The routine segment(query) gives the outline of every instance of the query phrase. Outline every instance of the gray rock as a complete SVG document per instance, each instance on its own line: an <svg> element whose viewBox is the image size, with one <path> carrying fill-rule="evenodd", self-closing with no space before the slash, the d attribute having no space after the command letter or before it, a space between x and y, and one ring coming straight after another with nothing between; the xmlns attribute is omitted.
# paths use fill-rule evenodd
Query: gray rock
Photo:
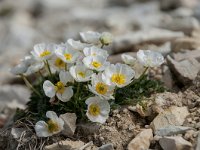
<svg viewBox="0 0 200 150"><path fill-rule="evenodd" d="M155 134L159 136L169 136L178 134L182 134L186 132L188 130L193 129L191 127L177 126L172 125L162 128L159 129L155 131Z"/></svg>
<svg viewBox="0 0 200 150"><path fill-rule="evenodd" d="M198 134L197 141L196 150L199 150L200 148L200 131Z"/></svg>
<svg viewBox="0 0 200 150"><path fill-rule="evenodd" d="M45 146L44 149L45 150L60 150L64 149L69 150L73 150L81 148L81 147L85 145L84 144L82 141L78 141L64 140L66 141L62 141L49 145Z"/></svg>
<svg viewBox="0 0 200 150"><path fill-rule="evenodd" d="M23 108L25 105L27 101L28 103L30 96L30 92L27 87L26 87L19 85L2 85L0 88L0 102L1 100L0 110L0 112L3 108L8 107L13 109L18 107L19 106Z"/></svg>
<svg viewBox="0 0 200 150"><path fill-rule="evenodd" d="M113 48L112 48L114 53L125 52L123 51L133 50L134 46L138 45L139 44L147 42L156 43L164 43L164 42L172 40L178 38L182 37L185 35L181 32L176 32L162 29L158 29L152 28L154 29L146 29L135 32L131 32L127 34L122 35L115 38L113 44Z"/></svg>
<svg viewBox="0 0 200 150"><path fill-rule="evenodd" d="M185 50L177 53L172 53L172 57L177 61L181 61L187 59L195 59L200 62L200 50L191 50L193 51L189 50Z"/></svg>
<svg viewBox="0 0 200 150"><path fill-rule="evenodd" d="M170 10L175 9L182 6L188 8L193 8L198 4L198 0L193 0L189 1L185 0L160 0L160 8L163 10Z"/></svg>
<svg viewBox="0 0 200 150"><path fill-rule="evenodd" d="M77 130L84 134L85 135L89 135L94 134L99 132L100 126L100 125L93 123L80 123L78 124L77 125Z"/></svg>
<svg viewBox="0 0 200 150"><path fill-rule="evenodd" d="M174 88L174 82L172 74L168 66L164 66L163 71L163 75L161 81L165 83L164 84L167 88L172 89Z"/></svg>
<svg viewBox="0 0 200 150"><path fill-rule="evenodd" d="M160 139L159 142L159 143L163 149L164 150L192 150L193 148L192 149L192 144L189 142L185 140L181 137L175 136L177 137L165 137Z"/></svg>
<svg viewBox="0 0 200 150"><path fill-rule="evenodd" d="M73 136L76 129L76 121L77 117L75 113L66 113L59 116L63 119L64 123L64 130L62 132L64 135L69 136Z"/></svg>
<svg viewBox="0 0 200 150"><path fill-rule="evenodd" d="M110 143L108 144L103 145L98 149L101 150L114 150L113 146L114 145Z"/></svg>
<svg viewBox="0 0 200 150"><path fill-rule="evenodd" d="M130 150L144 150L149 148L150 144L150 142L153 138L153 136L152 129L145 129L143 130L137 135L136 136L128 145L127 149Z"/></svg>
<svg viewBox="0 0 200 150"><path fill-rule="evenodd" d="M178 62L173 59L169 56L167 56L168 63L170 68L173 73L174 71L174 73L180 82L185 85L191 84L193 80L197 77L197 73L199 72L200 68L200 64L197 60L193 59L185 60Z"/></svg>
<svg viewBox="0 0 200 150"><path fill-rule="evenodd" d="M187 17L181 18L177 17L177 18L166 19L160 26L162 28L175 31L180 31L184 32L184 33L189 35L191 34L193 30L195 30L199 29L200 25L198 20L192 17Z"/></svg>
<svg viewBox="0 0 200 150"><path fill-rule="evenodd" d="M200 48L200 42L198 38L190 37L186 37L182 38L179 38L171 42L171 47L172 51L177 52L181 50L195 50Z"/></svg>
<svg viewBox="0 0 200 150"><path fill-rule="evenodd" d="M170 108L162 112L157 116L154 119L151 123L152 124L150 124L154 131L154 132L161 128L168 127L166 126L172 125L179 126L183 125L184 122L186 117L190 114L189 113L187 109L187 107L183 107L171 106Z"/></svg>

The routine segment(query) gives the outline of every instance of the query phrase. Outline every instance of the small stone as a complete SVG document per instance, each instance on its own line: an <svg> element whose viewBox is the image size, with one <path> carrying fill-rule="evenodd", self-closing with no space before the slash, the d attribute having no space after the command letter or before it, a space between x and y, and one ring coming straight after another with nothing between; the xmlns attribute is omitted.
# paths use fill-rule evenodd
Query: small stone
<svg viewBox="0 0 200 150"><path fill-rule="evenodd" d="M174 73L177 77L180 82L185 85L191 84L193 80L197 77L197 73L199 72L200 68L200 63L196 60L195 59L185 60L178 62L173 59L169 56L167 56L168 63L170 67L170 68Z"/></svg>
<svg viewBox="0 0 200 150"><path fill-rule="evenodd" d="M161 128L162 128L166 127L170 125L181 126L185 120L185 119L189 114L188 109L187 111L187 107L183 107L171 106L170 108L162 112L157 116L154 119L151 124L150 124L154 131L154 132Z"/></svg>
<svg viewBox="0 0 200 150"><path fill-rule="evenodd" d="M21 137L22 133L26 130L23 128L13 128L11 129L11 133L13 137L13 138L17 139Z"/></svg>
<svg viewBox="0 0 200 150"><path fill-rule="evenodd" d="M185 140L181 137L177 136L173 137L165 137L160 139L159 142L159 143L163 149L164 150L192 150L192 144L189 142Z"/></svg>
<svg viewBox="0 0 200 150"><path fill-rule="evenodd" d="M200 150L200 133L199 131L197 139L197 143L196 150Z"/></svg>
<svg viewBox="0 0 200 150"><path fill-rule="evenodd" d="M184 38L179 38L175 40L171 43L171 47L172 51L177 52L181 50L195 50L199 48L200 48L200 43L199 39L190 37L182 37Z"/></svg>
<svg viewBox="0 0 200 150"><path fill-rule="evenodd" d="M166 126L168 127L161 128L155 131L155 134L161 136L169 136L178 134L182 134L186 132L188 130L193 129L191 127L177 126L169 125L171 126Z"/></svg>
<svg viewBox="0 0 200 150"><path fill-rule="evenodd" d="M101 145L103 146L99 147L99 150L114 150L113 145L114 144L108 143L110 144Z"/></svg>
<svg viewBox="0 0 200 150"><path fill-rule="evenodd" d="M75 113L66 113L59 116L63 119L64 123L64 130L62 132L64 135L69 136L73 136L76 129L76 120L77 118Z"/></svg>
<svg viewBox="0 0 200 150"><path fill-rule="evenodd" d="M84 146L84 143L81 141L75 141L68 140L64 141L61 141L57 143L55 143L51 145L45 146L44 150L60 150L64 149L71 150L82 148L80 147Z"/></svg>
<svg viewBox="0 0 200 150"><path fill-rule="evenodd" d="M128 145L128 150L144 150L149 148L150 144L150 142L153 138L152 129L145 129L143 130L137 135L136 136Z"/></svg>

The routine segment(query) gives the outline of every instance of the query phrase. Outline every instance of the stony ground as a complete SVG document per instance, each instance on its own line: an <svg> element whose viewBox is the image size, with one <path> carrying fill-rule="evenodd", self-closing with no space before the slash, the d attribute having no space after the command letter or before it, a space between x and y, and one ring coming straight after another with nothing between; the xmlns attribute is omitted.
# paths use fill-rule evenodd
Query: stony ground
<svg viewBox="0 0 200 150"><path fill-rule="evenodd" d="M99 1L87 0L79 0L75 1L65 0L33 0L18 0L17 4L10 0L0 0L0 89L0 128L4 126L8 127L12 122L12 117L17 107L24 108L30 93L24 86L22 81L13 77L9 72L9 68L18 63L20 59L32 49L33 45L39 42L64 42L69 38L79 39L78 32L90 30L99 31L110 31L115 37L113 44L107 48L111 55L109 59L112 63L121 62L120 53L128 53L134 56L139 49L149 49L161 52L166 57L166 61L159 69L151 69L149 73L149 77L162 81L169 90L164 93L152 95L147 101L143 100L146 106L145 110L141 105L131 106L126 106L111 113L111 116L104 125L84 124L79 124L70 128L75 134L66 141L60 142L60 144L55 143L58 139L49 139L49 144L53 144L44 149L59 149L57 145L62 145L66 149L99 149L114 149L121 150L125 149L132 150L150 149L159 150L200 150L200 93L200 60L200 2L197 0L162 0L158 1L154 0L126 0L122 1L112 0L103 0ZM4 138L0 138L0 149L5 149L5 141L9 141L4 133ZM143 71L140 66L136 64L135 69L139 72ZM41 142L43 148L45 141L40 140L35 143ZM23 137L29 134L28 130ZM13 138L11 140L13 147L14 145ZM35 142L33 137L31 142Z"/></svg>

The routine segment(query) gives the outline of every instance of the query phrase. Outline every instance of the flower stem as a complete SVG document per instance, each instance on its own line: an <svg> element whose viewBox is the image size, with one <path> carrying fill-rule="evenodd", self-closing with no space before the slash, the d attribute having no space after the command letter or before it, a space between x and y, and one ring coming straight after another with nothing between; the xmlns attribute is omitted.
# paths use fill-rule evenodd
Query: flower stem
<svg viewBox="0 0 200 150"><path fill-rule="evenodd" d="M145 67L145 69L138 79L139 80L141 80L143 78L147 71L149 67Z"/></svg>
<svg viewBox="0 0 200 150"><path fill-rule="evenodd" d="M47 67L49 73L52 78L52 74L48 60L46 60L45 63Z"/></svg>
<svg viewBox="0 0 200 150"><path fill-rule="evenodd" d="M105 47L104 46L104 44L102 42L101 48Z"/></svg>
<svg viewBox="0 0 200 150"><path fill-rule="evenodd" d="M32 85L24 75L21 75L21 76L25 83L28 88L29 88L34 92L40 97L43 97L41 95Z"/></svg>

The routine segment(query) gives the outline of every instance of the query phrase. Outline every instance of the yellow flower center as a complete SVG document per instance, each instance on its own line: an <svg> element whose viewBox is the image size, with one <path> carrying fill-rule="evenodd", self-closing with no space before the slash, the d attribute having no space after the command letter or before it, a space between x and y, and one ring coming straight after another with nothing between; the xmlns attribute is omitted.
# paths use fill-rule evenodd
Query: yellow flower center
<svg viewBox="0 0 200 150"><path fill-rule="evenodd" d="M50 119L47 123L48 127L48 131L51 133L53 133L59 131L59 125L57 123Z"/></svg>
<svg viewBox="0 0 200 150"><path fill-rule="evenodd" d="M148 65L151 65L153 61L152 58L148 57L147 57L146 61Z"/></svg>
<svg viewBox="0 0 200 150"><path fill-rule="evenodd" d="M102 64L100 62L94 61L93 60L92 65L93 67L98 68L102 66Z"/></svg>
<svg viewBox="0 0 200 150"><path fill-rule="evenodd" d="M67 60L71 60L72 59L72 55L70 54L64 54L64 55L66 59Z"/></svg>
<svg viewBox="0 0 200 150"><path fill-rule="evenodd" d="M113 74L111 78L111 81L120 85L124 84L126 82L126 78L125 75L124 75L120 73L115 73L117 74Z"/></svg>
<svg viewBox="0 0 200 150"><path fill-rule="evenodd" d="M86 76L84 72L80 72L77 74L83 78L85 78L85 76Z"/></svg>
<svg viewBox="0 0 200 150"><path fill-rule="evenodd" d="M65 85L60 81L56 83L55 88L56 92L61 93L59 94L63 94L65 89Z"/></svg>
<svg viewBox="0 0 200 150"><path fill-rule="evenodd" d="M64 68L65 66L65 62L63 61L61 60L63 59L57 58L55 61L55 66L59 68Z"/></svg>
<svg viewBox="0 0 200 150"><path fill-rule="evenodd" d="M103 95L107 93L108 89L108 86L105 84L101 82L100 82L96 84L96 90L98 93Z"/></svg>
<svg viewBox="0 0 200 150"><path fill-rule="evenodd" d="M43 51L40 55L40 57L44 57L50 55L52 53L48 50Z"/></svg>
<svg viewBox="0 0 200 150"><path fill-rule="evenodd" d="M92 52L92 56L96 56L96 55L95 51L93 54Z"/></svg>
<svg viewBox="0 0 200 150"><path fill-rule="evenodd" d="M98 116L100 113L100 107L96 104L91 104L89 107L89 114L93 116Z"/></svg>

